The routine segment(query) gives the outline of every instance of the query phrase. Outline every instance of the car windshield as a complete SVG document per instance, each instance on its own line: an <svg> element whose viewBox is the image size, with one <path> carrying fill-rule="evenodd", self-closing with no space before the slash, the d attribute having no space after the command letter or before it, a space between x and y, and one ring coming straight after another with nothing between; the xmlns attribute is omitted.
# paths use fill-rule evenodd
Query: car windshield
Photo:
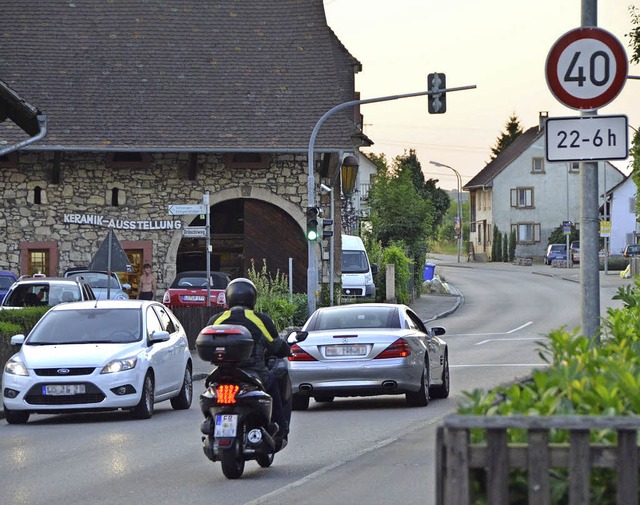
<svg viewBox="0 0 640 505"><path fill-rule="evenodd" d="M186 276L177 278L174 282L171 287L174 288L207 288L206 275L202 276L194 275L192 276ZM211 283L210 287L213 289L226 289L228 282L226 276L211 272Z"/></svg>
<svg viewBox="0 0 640 505"><path fill-rule="evenodd" d="M110 343L117 344L134 342L142 339L140 310L134 309L100 309L92 308L80 310L53 310L46 314L38 325L33 329L25 343L27 345L46 345L100 343Z"/></svg>
<svg viewBox="0 0 640 505"><path fill-rule="evenodd" d="M54 284L48 282L36 283L31 283L18 284L12 289L3 302L3 306L17 307L38 306L53 306L65 302L81 301L81 294L78 286L72 283Z"/></svg>
<svg viewBox="0 0 640 505"><path fill-rule="evenodd" d="M73 277L80 277L84 279L92 288L101 289L105 289L109 288L114 289L120 289L120 285L117 279L112 276L110 278L106 273L96 272L86 272L82 273L79 273Z"/></svg>
<svg viewBox="0 0 640 505"><path fill-rule="evenodd" d="M392 307L372 307L365 304L361 304L356 307L344 308L322 311L318 313L312 328L307 328L310 330L328 330L343 329L366 328L399 328L400 326L396 309Z"/></svg>
<svg viewBox="0 0 640 505"><path fill-rule="evenodd" d="M552 245L551 247L551 251L554 252L564 252L564 251L566 247L567 246L558 244L556 245Z"/></svg>
<svg viewBox="0 0 640 505"><path fill-rule="evenodd" d="M369 270L369 266L366 255L364 251L352 251L346 250L342 252L342 273L367 273Z"/></svg>

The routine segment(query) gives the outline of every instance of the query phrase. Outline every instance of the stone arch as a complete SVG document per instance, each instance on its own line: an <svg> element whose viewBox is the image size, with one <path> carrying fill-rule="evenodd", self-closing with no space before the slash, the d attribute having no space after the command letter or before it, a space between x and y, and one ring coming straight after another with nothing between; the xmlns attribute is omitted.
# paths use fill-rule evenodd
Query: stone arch
<svg viewBox="0 0 640 505"><path fill-rule="evenodd" d="M296 204L263 188L247 187L241 187L221 190L210 195L210 207L214 207L219 204L236 200L252 200L259 208L263 203L265 211L274 207L288 218L297 228L288 235L295 244L293 248L299 253L294 256L294 283L297 287L296 291L304 291L306 287L306 240L304 240L304 229L306 225L306 220L303 210ZM178 254L183 239L181 231L177 230L173 235L171 242L168 248L167 257L165 263L165 278L170 282L175 276L178 270ZM199 217L195 215L184 215L182 219L183 226L189 226ZM304 259L300 253L300 248L304 246ZM285 273L287 268L279 268L281 272ZM250 202L243 202L244 206L250 205ZM279 244L273 244L276 249ZM261 265L256 265L258 269ZM246 234L244 239L246 243Z"/></svg>

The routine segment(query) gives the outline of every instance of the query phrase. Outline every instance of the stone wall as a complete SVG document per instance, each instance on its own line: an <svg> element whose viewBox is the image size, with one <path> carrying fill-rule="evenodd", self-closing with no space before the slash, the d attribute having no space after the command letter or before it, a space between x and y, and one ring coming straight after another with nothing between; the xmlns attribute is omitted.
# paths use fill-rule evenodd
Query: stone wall
<svg viewBox="0 0 640 505"><path fill-rule="evenodd" d="M0 167L0 193L3 203L0 209L0 267L21 274L19 244L26 242L57 242L59 253L58 275L71 266L88 264L107 233L109 220L159 222L180 220L183 226L188 224L194 216L168 216L168 205L202 203L203 194L209 190L211 205L230 198L248 197L262 199L285 210L304 228L304 210L307 200L306 154L289 154L271 155L270 168L262 169L227 168L221 154L199 154L195 181L188 178L188 153L152 154L150 165L142 168L113 168L107 164L107 153L94 152L65 152L62 158L59 183L53 183L54 152L24 152L20 154L18 168ZM115 233L120 241L153 241L153 262L156 267L160 291L175 277L175 259L182 232L175 229L116 229ZM64 221L64 216L70 214L104 216L102 226ZM117 205L111 204L117 188ZM39 195L40 203L35 203Z"/></svg>

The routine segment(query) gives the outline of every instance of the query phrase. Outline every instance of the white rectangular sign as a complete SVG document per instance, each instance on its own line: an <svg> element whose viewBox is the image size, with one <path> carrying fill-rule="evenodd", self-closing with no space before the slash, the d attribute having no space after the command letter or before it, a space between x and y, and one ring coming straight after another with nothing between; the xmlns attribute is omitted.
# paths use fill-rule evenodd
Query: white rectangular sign
<svg viewBox="0 0 640 505"><path fill-rule="evenodd" d="M628 158L628 119L626 115L594 116L551 118L547 119L545 129L546 158L548 162L561 161L610 160L619 160Z"/></svg>
<svg viewBox="0 0 640 505"><path fill-rule="evenodd" d="M169 205L168 210L170 215L181 215L200 214L204 214L208 211L206 205L202 204L187 204L183 205Z"/></svg>
<svg viewBox="0 0 640 505"><path fill-rule="evenodd" d="M183 237L192 238L206 238L206 227L202 226L200 227L186 227L182 228Z"/></svg>

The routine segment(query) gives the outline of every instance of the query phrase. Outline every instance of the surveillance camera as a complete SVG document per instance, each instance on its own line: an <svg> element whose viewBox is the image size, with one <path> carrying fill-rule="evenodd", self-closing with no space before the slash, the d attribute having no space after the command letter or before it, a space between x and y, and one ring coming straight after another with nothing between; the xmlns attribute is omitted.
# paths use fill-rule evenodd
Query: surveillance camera
<svg viewBox="0 0 640 505"><path fill-rule="evenodd" d="M329 193L333 190L331 188L324 184L320 184L320 189L327 193Z"/></svg>

